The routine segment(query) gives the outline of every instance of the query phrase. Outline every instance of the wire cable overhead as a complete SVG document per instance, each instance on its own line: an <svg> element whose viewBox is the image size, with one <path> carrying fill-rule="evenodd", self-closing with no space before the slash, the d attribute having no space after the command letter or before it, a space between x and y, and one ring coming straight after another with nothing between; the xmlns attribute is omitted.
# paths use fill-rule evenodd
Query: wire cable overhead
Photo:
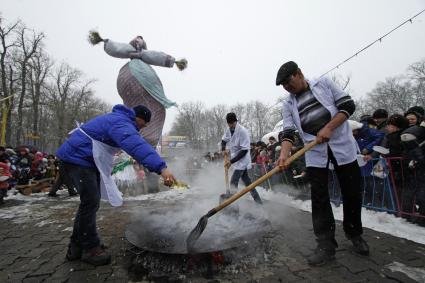
<svg viewBox="0 0 425 283"><path fill-rule="evenodd" d="M334 70L339 68L339 67L358 55L359 54L372 46L376 43L378 42L382 42L382 39L389 35L404 25L409 22L413 24L413 19L417 17L421 14L425 12L425 9L424 9L412 17L405 21L400 24L385 34L369 44L364 47L351 56L346 59L337 65L320 76L321 77L325 76L326 75Z"/></svg>

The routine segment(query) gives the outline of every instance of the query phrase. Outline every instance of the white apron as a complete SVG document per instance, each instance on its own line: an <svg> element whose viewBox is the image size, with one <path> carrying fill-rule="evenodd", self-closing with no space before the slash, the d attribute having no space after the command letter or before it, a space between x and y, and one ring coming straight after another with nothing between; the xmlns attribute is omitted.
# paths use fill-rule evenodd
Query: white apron
<svg viewBox="0 0 425 283"><path fill-rule="evenodd" d="M114 147L110 146L106 144L96 140L90 137L85 131L78 127L79 130L92 140L92 149L94 161L96 166L100 173L100 179L101 199L108 200L112 206L121 206L123 203L122 193L120 192L111 175L113 167L113 161L114 155L121 149Z"/></svg>
<svg viewBox="0 0 425 283"><path fill-rule="evenodd" d="M236 170L240 170L251 169L250 145L249 133L244 127L237 123L233 134L232 136L230 130L228 127L222 138L222 140L226 142L226 146L230 151L230 157L233 158L242 150L248 150L247 154L238 161L232 164L232 167Z"/></svg>

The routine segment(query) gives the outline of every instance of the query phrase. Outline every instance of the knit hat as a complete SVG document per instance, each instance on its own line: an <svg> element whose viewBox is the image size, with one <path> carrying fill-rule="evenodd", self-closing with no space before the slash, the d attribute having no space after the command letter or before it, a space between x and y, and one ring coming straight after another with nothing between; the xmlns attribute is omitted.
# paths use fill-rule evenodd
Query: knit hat
<svg viewBox="0 0 425 283"><path fill-rule="evenodd" d="M417 113L421 115L423 117L425 115L425 111L423 107L419 106L414 106L410 108L406 111L408 112L412 111Z"/></svg>
<svg viewBox="0 0 425 283"><path fill-rule="evenodd" d="M388 119L387 123L388 125L392 125L397 127L400 129L405 129L409 127L409 123L407 119L403 116L398 114L392 114Z"/></svg>
<svg viewBox="0 0 425 283"><path fill-rule="evenodd" d="M418 106L414 106L414 107L409 108L405 114L404 115L406 118L407 116L407 115L411 114L416 116L418 123L418 124L423 120L424 114L424 109L422 107Z"/></svg>
<svg viewBox="0 0 425 283"><path fill-rule="evenodd" d="M388 112L384 109L378 109L374 111L373 115L372 115L374 119L375 119L386 118L384 119L388 118Z"/></svg>
<svg viewBox="0 0 425 283"><path fill-rule="evenodd" d="M226 119L227 123L230 123L228 124L238 121L235 113L231 112L226 115Z"/></svg>
<svg viewBox="0 0 425 283"><path fill-rule="evenodd" d="M409 110L404 114L404 117L407 117L408 115L412 115L416 116L418 122L420 122L422 119L423 118L422 115L419 115L421 114L415 111Z"/></svg>
<svg viewBox="0 0 425 283"><path fill-rule="evenodd" d="M151 112L146 106L142 105L137 105L139 106L135 106L133 109L135 113L136 117L143 119L146 123L150 122L151 118Z"/></svg>

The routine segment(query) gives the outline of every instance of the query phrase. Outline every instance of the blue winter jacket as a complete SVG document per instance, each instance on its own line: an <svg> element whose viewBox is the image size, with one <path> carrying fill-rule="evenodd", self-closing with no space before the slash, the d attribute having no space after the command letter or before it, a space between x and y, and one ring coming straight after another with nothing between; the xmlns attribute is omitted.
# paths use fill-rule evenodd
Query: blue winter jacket
<svg viewBox="0 0 425 283"><path fill-rule="evenodd" d="M373 128L369 128L367 124L368 123L363 123L363 126L359 131L355 138L359 146L360 150L367 149L368 154L372 153L373 151L373 146L378 145L380 145L384 137L384 133L380 131Z"/></svg>
<svg viewBox="0 0 425 283"><path fill-rule="evenodd" d="M162 160L153 147L143 139L140 135L135 122L136 117L134 110L123 105L115 105L111 113L105 114L97 117L82 125L81 128L92 138L114 147L117 147L122 149L150 171L160 174L162 169L166 167L166 163ZM57 156L63 161L87 167L96 167L93 157L92 150L92 140L79 130L75 130L71 135L61 146L57 151Z"/></svg>

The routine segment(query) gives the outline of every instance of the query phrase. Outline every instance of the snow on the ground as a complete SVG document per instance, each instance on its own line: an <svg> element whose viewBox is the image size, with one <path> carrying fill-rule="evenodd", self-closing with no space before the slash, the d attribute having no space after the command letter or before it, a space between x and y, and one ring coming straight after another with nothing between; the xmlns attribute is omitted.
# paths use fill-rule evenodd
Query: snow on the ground
<svg viewBox="0 0 425 283"><path fill-rule="evenodd" d="M165 201L170 200L174 200L172 201L183 199L188 195L192 194L195 191L188 189L169 189L171 190L163 191L158 193L152 194L147 194L136 196L123 197L125 201L131 201L138 200L136 201L149 200L161 200Z"/></svg>
<svg viewBox="0 0 425 283"><path fill-rule="evenodd" d="M405 218L396 217L395 215L377 211L369 210L362 208L362 222L363 226L374 230L392 235L400 238L404 238L418 243L425 244L425 228L408 222ZM282 204L290 206L305 211L311 212L311 200L298 200L284 193L278 193L271 191L259 190L262 198L275 201L282 202ZM343 206L336 207L333 203L332 208L335 219L343 221Z"/></svg>
<svg viewBox="0 0 425 283"><path fill-rule="evenodd" d="M48 224L55 223L50 218L51 214L54 213L53 209L60 209L80 199L78 197L74 197L63 199L52 198L47 196L47 194L43 193L32 194L27 196L19 193L13 189L8 191L8 195L4 202L6 203L12 200L23 202L16 205L8 206L0 206L0 219L8 219L15 223L20 224L30 222L36 220L37 222L36 226L41 227ZM51 206L47 209L43 202L56 202L56 205Z"/></svg>
<svg viewBox="0 0 425 283"><path fill-rule="evenodd" d="M410 267L398 262L393 262L385 266L387 268L393 272L401 272L405 274L405 275L418 282L425 282L425 269L421 268Z"/></svg>
<svg viewBox="0 0 425 283"><path fill-rule="evenodd" d="M73 202L79 201L78 197L67 198L58 200L55 198L49 198L44 194L34 194L30 196L26 196L9 192L9 196L6 200L13 199L23 201L25 203L10 207L0 207L0 218L6 219L10 219L16 223L23 223L35 219L47 219L51 212L51 209L43 209L42 201L57 202L57 204L48 208L59 209ZM425 245L425 228L408 222L404 219L385 212L380 212L364 209L362 209L362 218L363 226L371 229L398 237L407 239ZM178 201L189 197L189 194L193 199L198 192L195 188L184 190L173 189L153 194L149 194L132 197L125 197L124 201L141 201L145 200L162 201ZM267 200L278 202L305 211L311 212L311 200L304 201L295 199L287 194L258 188L261 197ZM343 220L343 206L335 207L332 203L332 208L336 220ZM44 225L48 222L40 222L40 225ZM199 195L200 198L206 195Z"/></svg>

